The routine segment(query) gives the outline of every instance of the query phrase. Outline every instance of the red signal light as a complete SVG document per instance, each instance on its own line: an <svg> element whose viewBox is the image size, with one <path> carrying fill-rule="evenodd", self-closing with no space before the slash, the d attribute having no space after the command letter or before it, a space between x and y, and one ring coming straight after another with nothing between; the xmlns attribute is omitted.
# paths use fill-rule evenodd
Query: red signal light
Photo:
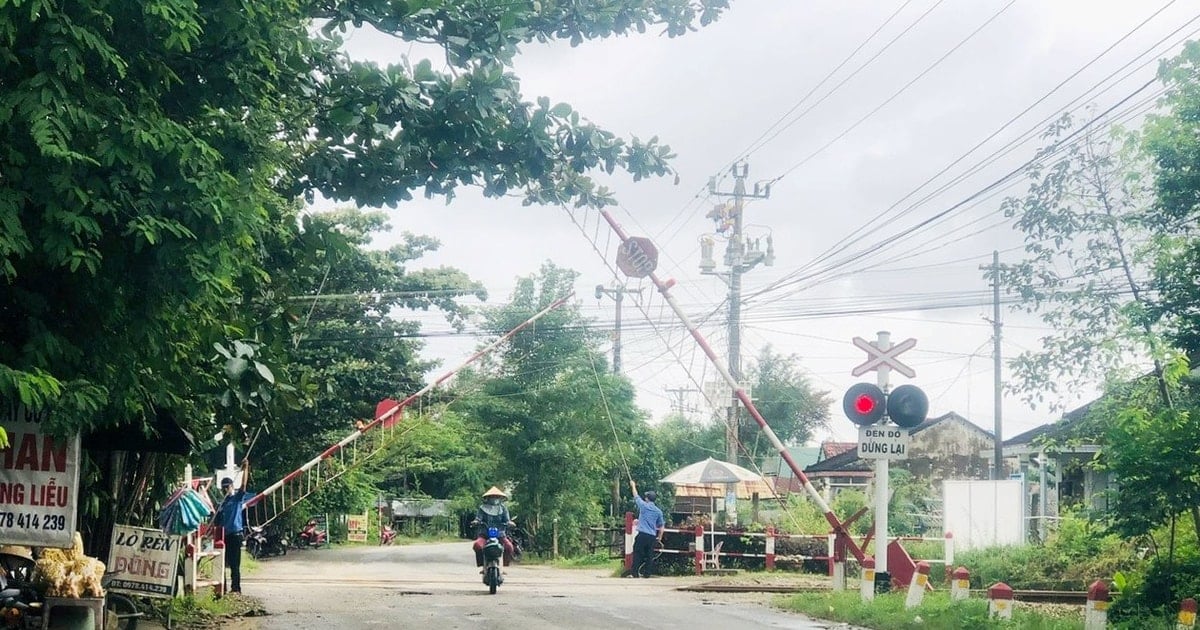
<svg viewBox="0 0 1200 630"><path fill-rule="evenodd" d="M881 389L873 383L858 383L848 389L843 398L843 409L848 418L857 425L864 426L874 424L880 421L884 415L885 397Z"/></svg>

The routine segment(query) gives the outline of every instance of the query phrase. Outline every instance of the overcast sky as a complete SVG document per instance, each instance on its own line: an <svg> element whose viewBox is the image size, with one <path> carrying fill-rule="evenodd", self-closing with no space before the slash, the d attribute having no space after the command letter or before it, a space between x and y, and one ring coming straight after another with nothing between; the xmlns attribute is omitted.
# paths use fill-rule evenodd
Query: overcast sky
<svg viewBox="0 0 1200 630"><path fill-rule="evenodd" d="M1086 118L1089 103L1104 111L1153 78L1157 60L1178 50L1200 9L1188 2L950 0L866 1L738 0L718 23L679 39L645 35L584 43L525 46L516 66L526 98L568 102L595 123L621 135L656 136L674 148L680 183L606 178L622 202L614 214L631 233L652 237L662 252L658 274L678 280L674 294L689 313L700 317L718 306L728 290L719 278L699 274L699 237L714 230L704 215L719 201L706 195L706 182L741 157L750 163L750 182L779 178L767 199L746 205L749 236L772 234L778 257L773 267L759 267L745 275L745 296L802 270L821 274L748 300L744 309L743 356L750 359L765 345L796 355L815 386L833 393L832 438L853 439L857 432L840 411L841 394L857 379L849 371L867 358L850 340L889 330L895 342L915 337L918 346L901 357L918 372L912 382L930 394L932 416L954 410L989 431L993 426L990 291L980 269L998 249L1004 262L1018 260L1020 240L998 210L1003 195L1021 192L1029 183L1021 179L881 248L867 248L964 201L1033 156L1044 120L1068 109ZM611 326L614 302L594 299L593 287L617 281L561 208L524 208L515 200L488 200L465 190L454 202L415 200L392 212L394 229L438 237L443 247L421 263L458 267L488 286L492 304L504 303L517 277L532 274L546 259L581 272L578 293L586 313ZM657 419L669 412L671 396L664 390L716 379L675 330L669 346L646 325L644 316L626 300L623 354L626 372L638 389L638 403ZM420 49L362 30L349 41L350 54L388 64L421 54ZM1004 310L1003 355L1038 348L1045 329L1037 319ZM1016 395L1004 397L1005 438L1058 417L1046 408L1030 409ZM425 353L450 365L469 354L478 340L461 337L428 338ZM725 357L724 317L715 317L702 330ZM1151 88L1114 111L1136 118ZM449 329L444 320L420 315L430 333ZM854 311L898 305L908 311L860 315ZM891 16L891 21L831 77L832 72ZM671 319L656 300L650 313L665 325ZM834 267L811 264L832 248ZM844 244L861 229L877 230L861 241ZM1061 402L1069 407L1087 399L1090 391ZM950 301L971 302L971 307L940 308ZM690 403L703 409L703 398L693 393ZM732 179L723 177L719 189L731 190ZM667 347L686 352L677 362ZM893 373L893 385L909 381Z"/></svg>

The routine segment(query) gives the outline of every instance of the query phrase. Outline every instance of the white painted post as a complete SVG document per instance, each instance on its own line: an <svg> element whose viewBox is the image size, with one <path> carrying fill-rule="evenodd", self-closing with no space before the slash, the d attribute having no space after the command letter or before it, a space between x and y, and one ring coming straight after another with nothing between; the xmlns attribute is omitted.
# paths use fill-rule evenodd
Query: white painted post
<svg viewBox="0 0 1200 630"><path fill-rule="evenodd" d="M910 582L905 605L906 609L911 609L919 606L922 602L929 580L930 565L926 562L922 561L917 563L917 570Z"/></svg>
<svg viewBox="0 0 1200 630"><path fill-rule="evenodd" d="M944 561L943 565L948 575L954 565L954 540L952 532L946 532L944 536L944 550L943 555Z"/></svg>
<svg viewBox="0 0 1200 630"><path fill-rule="evenodd" d="M830 533L827 538L827 553L829 558L830 574L833 591L842 591L846 590L846 562L843 554L839 557L839 551L837 547L836 536L834 533Z"/></svg>
<svg viewBox="0 0 1200 630"><path fill-rule="evenodd" d="M1012 618L1013 606L1013 591L1011 587L1001 581L988 588L989 608L989 618L994 619L1003 619L1007 620Z"/></svg>
<svg viewBox="0 0 1200 630"><path fill-rule="evenodd" d="M868 557L863 560L861 567L860 592L861 600L865 602L873 600L875 593L874 585L875 577L875 562L873 558Z"/></svg>
<svg viewBox="0 0 1200 630"><path fill-rule="evenodd" d="M881 458L875 461L875 548L876 572L887 578L888 571L887 551L888 543L888 505L890 496L889 481L889 459ZM877 367L877 384L886 396L888 394L890 366L885 363ZM876 348L885 351L891 349L890 332L880 330L877 334ZM890 579L884 581L883 590L890 590Z"/></svg>
<svg viewBox="0 0 1200 630"><path fill-rule="evenodd" d="M1107 609L1110 601L1109 590L1105 582L1098 580L1089 587L1084 613L1084 630L1104 630L1107 626Z"/></svg>
<svg viewBox="0 0 1200 630"><path fill-rule="evenodd" d="M1197 614L1197 601L1192 598L1185 598L1181 603L1177 618L1176 630L1192 630L1195 625Z"/></svg>
<svg viewBox="0 0 1200 630"><path fill-rule="evenodd" d="M951 578L951 584L950 597L952 601L966 600L969 596L969 573L966 568L960 566L953 571Z"/></svg>

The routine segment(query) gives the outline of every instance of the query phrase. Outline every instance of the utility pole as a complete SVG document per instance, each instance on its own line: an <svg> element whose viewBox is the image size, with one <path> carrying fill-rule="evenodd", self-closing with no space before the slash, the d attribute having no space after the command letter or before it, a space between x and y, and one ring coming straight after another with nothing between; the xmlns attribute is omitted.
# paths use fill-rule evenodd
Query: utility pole
<svg viewBox="0 0 1200 630"><path fill-rule="evenodd" d="M1002 328L1000 308L1000 267L998 251L993 251L993 264L980 267L992 273L993 304L993 357L994 379L994 431L993 480L1003 479L1002 428L1002 377L1001 332Z"/></svg>
<svg viewBox="0 0 1200 630"><path fill-rule="evenodd" d="M728 286L728 370L740 386L743 378L741 367L741 340L740 336L742 275L760 263L770 266L774 261L773 243L770 235L766 235L767 251L760 249L758 238L748 242L743 235L745 199L767 199L770 194L770 184L762 187L756 183L752 192L747 193L745 181L749 168L748 164L735 161L730 170L735 182L732 193L717 191L715 177L709 180L709 193L715 196L732 198L732 202L719 205L706 216L716 223L716 236L727 238L724 262L727 270L716 273L713 257L714 236L706 235L701 239L701 272L722 278ZM738 450L738 399L732 391L726 421L727 460L736 463Z"/></svg>
<svg viewBox="0 0 1200 630"><path fill-rule="evenodd" d="M690 393L699 391L692 388L681 387L679 388L664 388L667 393L672 395L671 407L673 412L683 414L689 411L694 411L695 409L686 404L685 396Z"/></svg>
<svg viewBox="0 0 1200 630"><path fill-rule="evenodd" d="M623 286L610 289L598 284L595 289L595 295L597 300L602 299L604 295L613 295L616 304L614 338L613 339L613 372L617 374L621 373L621 338L622 316L622 304L623 298L626 293L635 293L640 295L641 289L634 290L623 287Z"/></svg>

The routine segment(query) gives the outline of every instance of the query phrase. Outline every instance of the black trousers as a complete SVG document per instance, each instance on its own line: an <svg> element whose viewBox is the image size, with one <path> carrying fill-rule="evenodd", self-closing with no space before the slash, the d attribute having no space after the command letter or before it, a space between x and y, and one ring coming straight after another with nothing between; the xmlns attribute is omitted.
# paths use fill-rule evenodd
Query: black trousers
<svg viewBox="0 0 1200 630"><path fill-rule="evenodd" d="M632 575L642 577L648 577L653 574L654 566L654 547L657 539L656 535L640 532L636 535L633 546Z"/></svg>
<svg viewBox="0 0 1200 630"><path fill-rule="evenodd" d="M243 533L233 533L226 531L224 535L225 551L225 563L230 572L230 592L240 592L240 575L241 553L243 542Z"/></svg>

